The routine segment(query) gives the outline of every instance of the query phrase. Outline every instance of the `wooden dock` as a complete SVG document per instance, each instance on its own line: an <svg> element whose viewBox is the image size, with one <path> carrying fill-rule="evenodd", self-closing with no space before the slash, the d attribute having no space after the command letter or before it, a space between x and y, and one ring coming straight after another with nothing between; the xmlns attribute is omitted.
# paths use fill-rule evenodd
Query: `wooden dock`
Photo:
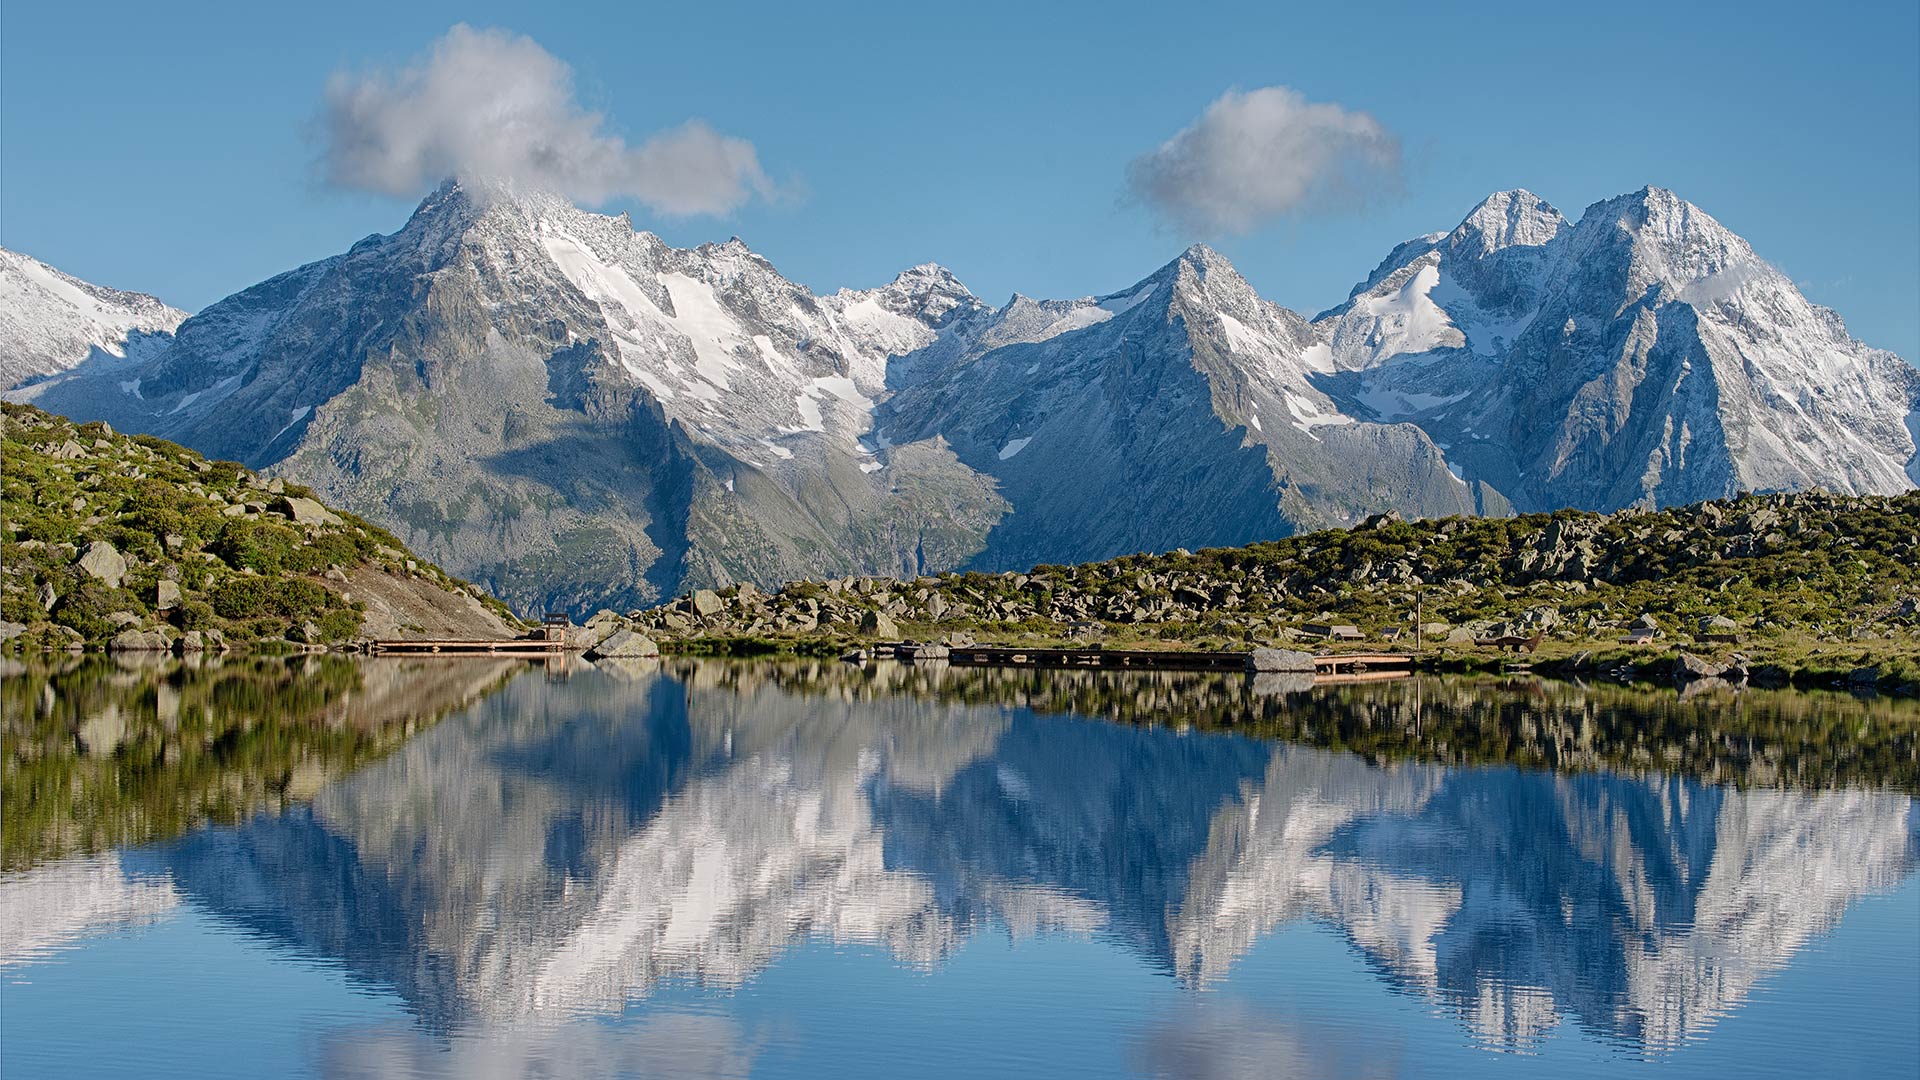
<svg viewBox="0 0 1920 1080"><path fill-rule="evenodd" d="M1378 677L1412 672L1414 658L1411 654L1377 652L1373 653L1338 653L1315 655L1314 660L1316 676L1369 676Z"/></svg>
<svg viewBox="0 0 1920 1080"><path fill-rule="evenodd" d="M371 654L393 656L418 656L437 655L453 657L458 656L521 657L539 658L562 655L565 643L562 639L547 640L535 638L488 640L445 639L441 640L382 640L369 643L366 650Z"/></svg>
<svg viewBox="0 0 1920 1080"><path fill-rule="evenodd" d="M1251 671L1250 653L1165 650L1131 650L952 646L947 658L951 664L966 666L1099 669L1108 670ZM1313 656L1315 676L1384 676L1411 673L1413 656L1402 653L1333 653Z"/></svg>

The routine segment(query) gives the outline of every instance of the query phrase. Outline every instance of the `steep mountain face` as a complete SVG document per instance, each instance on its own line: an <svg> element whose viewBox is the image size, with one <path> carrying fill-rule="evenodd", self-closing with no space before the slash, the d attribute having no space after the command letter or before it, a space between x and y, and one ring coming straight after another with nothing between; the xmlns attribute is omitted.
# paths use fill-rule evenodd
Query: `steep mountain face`
<svg viewBox="0 0 1920 1080"><path fill-rule="evenodd" d="M1743 240L1671 192L1650 188L1593 205L1575 225L1528 191L1503 192L1488 199L1452 232L1403 244L1339 307L1315 320L1338 372L1325 386L1354 415L1413 422L1434 437L1465 477L1493 484L1524 510L1674 505L1742 492L1822 488L1860 495L1910 489L1917 474L1914 433L1920 376L1897 356L1851 339L1838 315L1810 303Z"/></svg>
<svg viewBox="0 0 1920 1080"><path fill-rule="evenodd" d="M883 460L865 437L888 355L924 345L978 303L943 270L919 267L880 289L816 298L736 241L680 252L619 219L587 214L551 198L447 185L427 200L403 229L238 293L185 324L174 347L139 370L87 368L22 392L50 409L167 435L210 453L301 479L325 496L391 525L415 548L483 583L523 611L651 602L683 582L778 581L816 570L917 572L964 561L1005 506L985 480L959 465L938 439L893 446Z"/></svg>
<svg viewBox="0 0 1920 1080"><path fill-rule="evenodd" d="M1328 352L1302 317L1260 298L1221 255L1198 245L1152 276L1113 296L1069 302L1013 301L909 361L907 379L878 415L883 437L908 439L945 438L963 463L995 478L1015 510L990 536L975 564L996 569L1190 546L1241 544L1393 509L1414 517L1504 510L1500 496L1453 477L1439 448L1415 426L1356 422L1314 384L1327 373Z"/></svg>
<svg viewBox="0 0 1920 1080"><path fill-rule="evenodd" d="M1898 493L1919 481L1920 375L1893 354L1864 346L1719 223L1668 192L1652 188L1594 205L1575 223L1524 190L1492 195L1454 229L1400 244L1341 306L1310 320L1260 298L1219 254L1198 246L1132 287L1108 296L984 305L940 266L915 266L882 288L815 296L736 240L687 250L545 195L448 184L427 199L403 229L245 290L185 322L166 349L105 355L7 393L55 411L161 435L286 476L395 529L413 547L527 610L647 603L691 585L1033 565L1273 538L1393 510L1408 516L1677 504L1753 490L1825 488L1848 493Z"/></svg>
<svg viewBox="0 0 1920 1080"><path fill-rule="evenodd" d="M114 290L84 282L21 253L0 249L0 386L12 386L30 378L65 371L91 359L109 365L115 361L133 362L162 350L187 314L148 295Z"/></svg>

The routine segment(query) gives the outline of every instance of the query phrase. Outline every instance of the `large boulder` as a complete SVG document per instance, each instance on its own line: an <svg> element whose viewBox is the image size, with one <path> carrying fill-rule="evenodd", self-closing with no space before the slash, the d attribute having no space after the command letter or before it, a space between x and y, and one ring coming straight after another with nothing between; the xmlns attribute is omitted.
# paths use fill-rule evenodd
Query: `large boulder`
<svg viewBox="0 0 1920 1080"><path fill-rule="evenodd" d="M268 509L284 515L299 524L314 525L341 524L341 518L329 511L320 503L312 499L298 496L286 496L275 500Z"/></svg>
<svg viewBox="0 0 1920 1080"><path fill-rule="evenodd" d="M1691 680L1723 677L1732 669L1733 665L1712 660L1687 652L1682 651L1675 662L1675 675L1684 680Z"/></svg>
<svg viewBox="0 0 1920 1080"><path fill-rule="evenodd" d="M707 589L693 590L691 597L691 605L695 614L704 617L709 617L717 614L723 609L723 602L718 593Z"/></svg>
<svg viewBox="0 0 1920 1080"><path fill-rule="evenodd" d="M1248 656L1248 670L1257 673L1291 672L1311 674L1315 669L1314 658L1311 653L1293 650L1266 648L1256 648Z"/></svg>
<svg viewBox="0 0 1920 1080"><path fill-rule="evenodd" d="M181 601L181 589L176 581L163 578L157 582L155 605L157 609L165 610L178 607Z"/></svg>
<svg viewBox="0 0 1920 1080"><path fill-rule="evenodd" d="M859 629L862 634L889 640L901 638L901 632L895 622L882 612L868 611L859 622Z"/></svg>
<svg viewBox="0 0 1920 1080"><path fill-rule="evenodd" d="M97 540L88 545L74 563L76 568L109 586L117 588L121 585L128 571L128 561L109 541Z"/></svg>
<svg viewBox="0 0 1920 1080"><path fill-rule="evenodd" d="M661 654L658 644L650 638L631 630L618 629L587 652L589 659L615 658L632 659L657 657Z"/></svg>
<svg viewBox="0 0 1920 1080"><path fill-rule="evenodd" d="M170 642L165 634L157 630L147 631L135 629L125 629L108 641L107 647L109 651L118 653L131 652L163 652L170 650Z"/></svg>

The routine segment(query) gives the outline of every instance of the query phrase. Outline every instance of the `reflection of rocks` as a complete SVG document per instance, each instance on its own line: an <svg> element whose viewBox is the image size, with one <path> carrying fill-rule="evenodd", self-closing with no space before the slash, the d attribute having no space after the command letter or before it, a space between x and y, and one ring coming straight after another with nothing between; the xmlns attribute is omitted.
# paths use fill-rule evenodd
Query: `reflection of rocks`
<svg viewBox="0 0 1920 1080"><path fill-rule="evenodd" d="M1911 801L1897 794L1730 790L1657 775L1572 774L1396 761L1226 735L1056 717L986 694L967 674L884 667L842 675L830 664L706 664L676 660L616 674L584 668L563 681L531 673L315 798L312 806L127 858L172 872L180 889L222 916L396 990L434 1031L459 1038L464 1019L513 1026L544 1016L612 1011L670 979L737 987L805 938L878 947L913 965L935 964L986 924L1028 932L1098 933L1195 986L1218 977L1275 928L1306 918L1339 927L1382 979L1445 1006L1488 1042L1522 1046L1568 1019L1599 1033L1658 1048L1701 1030L1865 893L1890 888L1912 870ZM1264 698L1265 715L1355 734L1402 724L1406 695L1355 694L1350 688ZM1171 685L1162 679L1113 683L1063 678L1090 713L1128 688L1137 709ZM1585 718L1565 699L1553 705L1569 740L1586 724L1626 725L1625 713ZM1196 1047L1161 1036L1143 1055L1164 1071ZM1300 1037L1293 1027L1273 1036L1268 1056L1282 1062ZM1201 1071L1234 1076L1235 1061L1214 1058ZM1506 715L1502 731L1540 722Z"/></svg>
<svg viewBox="0 0 1920 1080"><path fill-rule="evenodd" d="M783 687L811 695L904 693L923 698L1103 718L1126 724L1161 724L1231 732L1355 752L1373 760L1415 760L1457 765L1508 764L1561 770L1677 774L1741 786L1816 790L1839 786L1888 788L1920 795L1920 701L1825 692L1739 690L1723 684L1692 695L1611 684L1589 685L1533 678L1424 677L1318 688L1261 675L891 665L794 664L779 678Z"/></svg>
<svg viewBox="0 0 1920 1080"><path fill-rule="evenodd" d="M68 855L169 838L210 821L234 822L261 808L282 808L307 799L328 780L383 754L441 716L490 692L524 664L498 660L355 660L329 656L140 658L90 656L18 665L0 684L0 744L4 744L6 783L0 786L0 822L6 868L19 869Z"/></svg>
<svg viewBox="0 0 1920 1080"><path fill-rule="evenodd" d="M27 873L0 875L0 967L36 961L87 936L154 923L178 905L178 895L166 879L126 874L116 854L54 862Z"/></svg>

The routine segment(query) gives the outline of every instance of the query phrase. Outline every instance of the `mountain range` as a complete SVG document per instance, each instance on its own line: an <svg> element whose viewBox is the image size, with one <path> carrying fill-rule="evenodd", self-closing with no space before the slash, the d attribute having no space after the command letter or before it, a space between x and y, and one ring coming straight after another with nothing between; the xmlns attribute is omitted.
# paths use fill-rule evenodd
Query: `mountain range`
<svg viewBox="0 0 1920 1080"><path fill-rule="evenodd" d="M14 400L171 439L297 482L396 531L411 547L527 611L650 604L690 586L851 574L994 570L1272 538L1392 510L1411 517L1672 505L1752 490L1906 491L1919 482L1920 374L1894 354L1865 346L1714 218L1656 187L1597 203L1573 222L1529 191L1495 193L1452 229L1402 243L1334 309L1309 318L1261 298L1223 256L1201 245L1109 296L985 304L939 265L914 266L880 288L815 295L737 240L686 249L543 193L449 182L427 197L403 228L253 286L181 322L156 301L135 335L141 297L96 306L17 303L0 326L0 359ZM130 297L71 282L85 296Z"/></svg>

